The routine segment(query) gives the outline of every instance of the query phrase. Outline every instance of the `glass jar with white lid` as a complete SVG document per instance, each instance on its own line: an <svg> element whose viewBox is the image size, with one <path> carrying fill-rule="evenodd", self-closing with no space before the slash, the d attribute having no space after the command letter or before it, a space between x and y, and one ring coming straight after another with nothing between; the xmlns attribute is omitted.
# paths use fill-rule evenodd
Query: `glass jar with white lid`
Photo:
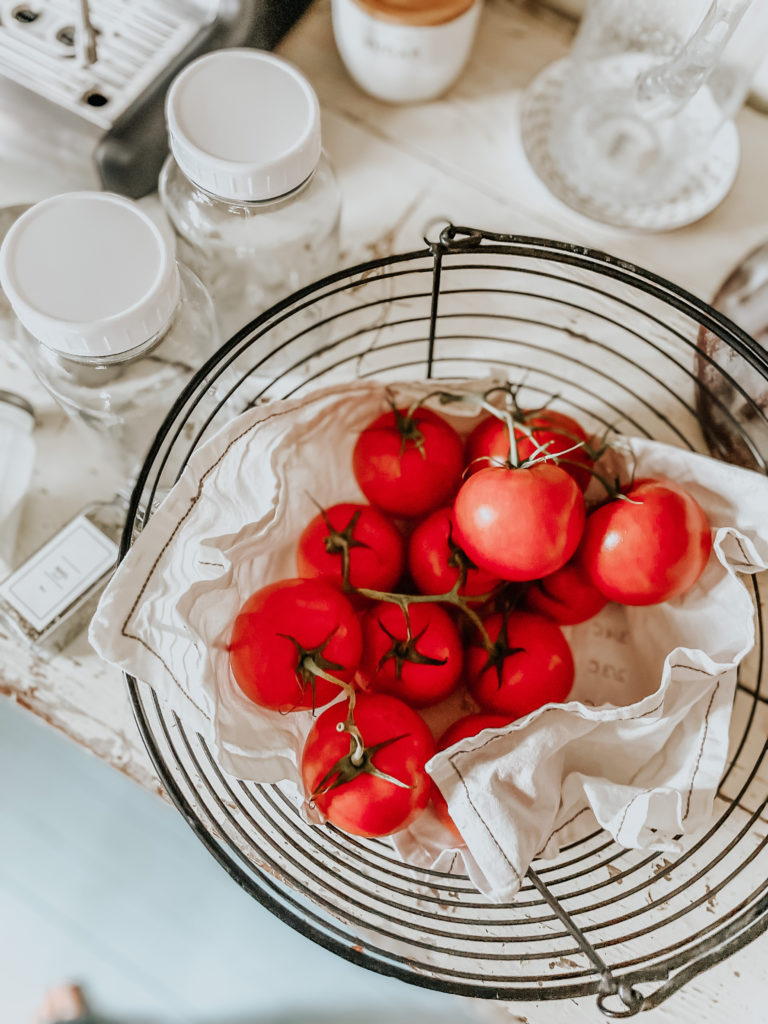
<svg viewBox="0 0 768 1024"><path fill-rule="evenodd" d="M27 400L16 393L0 388L0 577L4 576L12 566L15 542L23 500L31 478L35 455L35 442L33 436L35 421L34 410Z"/></svg>
<svg viewBox="0 0 768 1024"><path fill-rule="evenodd" d="M218 347L219 339L210 298L197 276L174 259L171 246L152 219L136 203L111 193L77 192L52 197L31 207L10 228L0 250L0 284L21 326L20 349L39 378L66 412L106 437L128 474L135 471L182 386Z"/></svg>
<svg viewBox="0 0 768 1024"><path fill-rule="evenodd" d="M212 296L222 337L228 337L278 300L337 269L339 239L340 195L332 167L322 150L318 99L309 82L292 64L272 54L252 49L227 49L207 54L188 65L175 79L169 91L166 106L170 151L159 180L160 199L176 234L178 257L198 274Z"/></svg>

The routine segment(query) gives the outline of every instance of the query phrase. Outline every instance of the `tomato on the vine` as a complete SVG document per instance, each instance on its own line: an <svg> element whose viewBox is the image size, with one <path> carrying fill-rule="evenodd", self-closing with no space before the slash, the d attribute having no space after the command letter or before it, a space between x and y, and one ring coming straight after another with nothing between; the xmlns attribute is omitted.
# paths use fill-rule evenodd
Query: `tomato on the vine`
<svg viewBox="0 0 768 1024"><path fill-rule="evenodd" d="M528 609L545 615L560 625L572 625L587 621L603 609L607 603L607 598L590 580L581 562L575 557L553 573L531 583L525 595L525 604Z"/></svg>
<svg viewBox="0 0 768 1024"><path fill-rule="evenodd" d="M612 500L598 508L588 516L578 557L592 583L609 599L628 605L648 605L662 602L683 594L701 577L712 548L710 525L702 508L689 492L673 481L644 479L634 482L622 498Z"/></svg>
<svg viewBox="0 0 768 1024"><path fill-rule="evenodd" d="M484 626L494 651L488 652L478 636L466 651L468 687L480 706L486 711L520 717L533 711L545 704L562 702L567 698L574 681L574 663L570 647L558 625L544 616L532 612L518 611L508 615L496 614L484 619Z"/></svg>
<svg viewBox="0 0 768 1024"><path fill-rule="evenodd" d="M544 461L520 468L493 467L482 469L468 478L458 492L454 505L456 540L477 566L506 580L521 581L539 578L557 570L572 556L581 538L585 515L583 495L571 476L555 464Z"/></svg>
<svg viewBox="0 0 768 1024"><path fill-rule="evenodd" d="M306 578L322 577L342 583L345 563L348 559L348 581L353 587L390 591L401 576L404 563L404 540L398 529L385 515L368 505L349 503L340 503L322 511L309 522L299 538L297 550L297 567L300 576Z"/></svg>
<svg viewBox="0 0 768 1024"><path fill-rule="evenodd" d="M348 702L337 703L318 716L307 738L302 755L301 770L305 793L327 820L346 832L365 837L385 836L409 826L426 807L431 793L431 781L424 764L434 755L434 741L428 728L418 713L396 698L382 694L361 694L356 697L353 718L365 748L357 766L354 762L355 745L348 732L340 730L348 714Z"/></svg>
<svg viewBox="0 0 768 1024"><path fill-rule="evenodd" d="M393 410L380 416L360 433L353 451L353 472L368 502L396 517L413 518L423 515L446 503L455 493L459 485L463 468L464 445L459 435L449 423L427 408L419 407L413 410Z"/></svg>
<svg viewBox="0 0 768 1024"><path fill-rule="evenodd" d="M262 588L246 600L235 619L229 649L230 666L234 680L248 698L261 706L283 712L321 707L340 695L340 687L314 672L315 667L332 676L349 682L357 668L362 654L362 636L358 618L351 604L338 588L324 581L291 579L276 582Z"/></svg>
<svg viewBox="0 0 768 1024"><path fill-rule="evenodd" d="M585 491L590 482L593 459L585 446L590 438L575 419L559 411L544 408L536 410L524 410L513 415L518 461L528 459L544 448L549 456L563 456L559 464L576 482L581 490ZM510 454L510 441L507 423L496 416L491 415L476 426L467 440L467 462L471 473L489 465L489 459L508 461Z"/></svg>
<svg viewBox="0 0 768 1024"><path fill-rule="evenodd" d="M393 695L416 707L426 707L447 697L458 686L463 664L463 650L458 630L448 613L436 603L412 603L406 612L399 604L381 601L368 610L362 620L363 644L364 651L360 672L370 690Z"/></svg>
<svg viewBox="0 0 768 1024"><path fill-rule="evenodd" d="M515 719L504 715L484 713L475 713L466 716L453 723L442 735L437 742L436 751L442 751L464 739L474 736L486 729L503 727ZM447 801L437 786L433 781L432 796L432 802L434 810L440 820L454 835L460 842L464 842L448 810Z"/></svg>
<svg viewBox="0 0 768 1024"><path fill-rule="evenodd" d="M438 595L448 593L459 579L462 568L465 573L465 582L457 592L463 596L479 596L490 592L502 582L497 576L477 568L455 539L452 507L445 507L435 511L418 525L410 537L408 549L408 568L414 582L421 593Z"/></svg>

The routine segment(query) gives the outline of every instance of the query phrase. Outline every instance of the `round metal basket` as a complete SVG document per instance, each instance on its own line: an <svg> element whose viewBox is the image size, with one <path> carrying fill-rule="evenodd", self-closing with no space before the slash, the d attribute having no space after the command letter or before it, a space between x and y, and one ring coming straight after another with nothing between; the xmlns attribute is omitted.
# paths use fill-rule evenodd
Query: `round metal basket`
<svg viewBox="0 0 768 1024"><path fill-rule="evenodd" d="M630 1016L658 1005L688 980L750 941L768 927L768 771L766 764L768 689L762 680L763 648L760 580L748 580L757 608L758 647L742 666L734 708L731 752L707 834L683 840L683 853L666 855L624 850L599 830L564 849L554 861L535 861L517 898L511 905L493 905L464 877L420 869L400 861L386 842L361 840L305 823L280 786L239 782L222 774L208 745L162 706L151 689L129 677L130 697L145 743L168 793L197 835L228 873L268 909L305 935L353 962L417 985L468 996L500 1000L566 999L594 994L606 1016ZM480 377L499 370L521 385L521 402L534 406L550 398L596 431L605 427L707 452L698 410L715 408L717 425L734 433L753 468L765 473L763 384L768 385L768 359L754 341L704 303L656 276L601 253L560 243L449 227L423 250L367 263L325 279L278 304L230 340L198 374L173 407L146 461L132 499L123 552L146 520L156 491L180 473L192 451L237 412L256 402L292 397L316 386L371 377L383 380ZM750 367L752 391L731 373L736 364ZM702 331L719 341L701 354ZM738 414L722 395L738 394Z"/></svg>

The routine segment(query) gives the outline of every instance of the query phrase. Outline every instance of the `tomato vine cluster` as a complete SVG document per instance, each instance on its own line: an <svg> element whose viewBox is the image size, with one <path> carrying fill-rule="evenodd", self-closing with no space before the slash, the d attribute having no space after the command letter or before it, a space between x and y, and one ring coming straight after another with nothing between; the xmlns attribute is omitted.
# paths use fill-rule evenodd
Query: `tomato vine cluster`
<svg viewBox="0 0 768 1024"><path fill-rule="evenodd" d="M382 836L407 827L431 800L442 821L455 832L446 804L424 768L434 753L484 729L503 726L545 704L566 701L574 680L573 656L560 626L586 621L611 600L634 605L652 604L680 596L701 576L711 551L710 528L703 510L685 489L670 480L639 480L622 489L601 477L595 464L600 454L578 421L551 408L520 409L515 389L508 385L479 396L435 393L440 403L475 402L485 414L465 442L447 420L420 402L407 409L394 406L360 432L353 451L353 475L369 504L346 502L320 509L297 540L297 578L266 585L243 604L234 623L230 645L231 675L244 694L258 705L285 713L308 710L318 713L304 747L301 768L306 793L327 820L355 835ZM481 710L454 723L436 744L419 711L440 702L464 685ZM604 498L587 508L583 495L594 476L602 482Z"/></svg>

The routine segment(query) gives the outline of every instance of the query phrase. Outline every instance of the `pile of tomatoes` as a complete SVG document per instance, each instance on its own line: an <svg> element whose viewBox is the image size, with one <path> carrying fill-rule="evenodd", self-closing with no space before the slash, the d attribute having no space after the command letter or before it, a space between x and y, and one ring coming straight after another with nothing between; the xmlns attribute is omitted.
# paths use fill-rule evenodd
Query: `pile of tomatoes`
<svg viewBox="0 0 768 1024"><path fill-rule="evenodd" d="M710 526L693 496L671 480L637 480L620 490L604 480L604 498L587 508L583 494L598 471L588 435L576 420L554 409L521 410L508 389L499 408L484 396L485 415L465 441L444 417L423 405L391 409L364 428L355 442L351 469L368 503L344 502L319 510L297 539L297 577L268 584L245 601L231 630L230 663L233 679L248 698L260 706L287 713L309 711L316 715L304 747L301 768L306 794L327 820L353 835L384 836L409 826L430 802L444 823L455 832L444 800L424 768L434 753L486 728L500 727L548 703L565 701L573 684L575 664L561 626L586 621L610 600L632 605L652 604L680 596L700 577L711 551ZM419 712L445 699L464 686L480 710L456 722L436 742Z"/></svg>

